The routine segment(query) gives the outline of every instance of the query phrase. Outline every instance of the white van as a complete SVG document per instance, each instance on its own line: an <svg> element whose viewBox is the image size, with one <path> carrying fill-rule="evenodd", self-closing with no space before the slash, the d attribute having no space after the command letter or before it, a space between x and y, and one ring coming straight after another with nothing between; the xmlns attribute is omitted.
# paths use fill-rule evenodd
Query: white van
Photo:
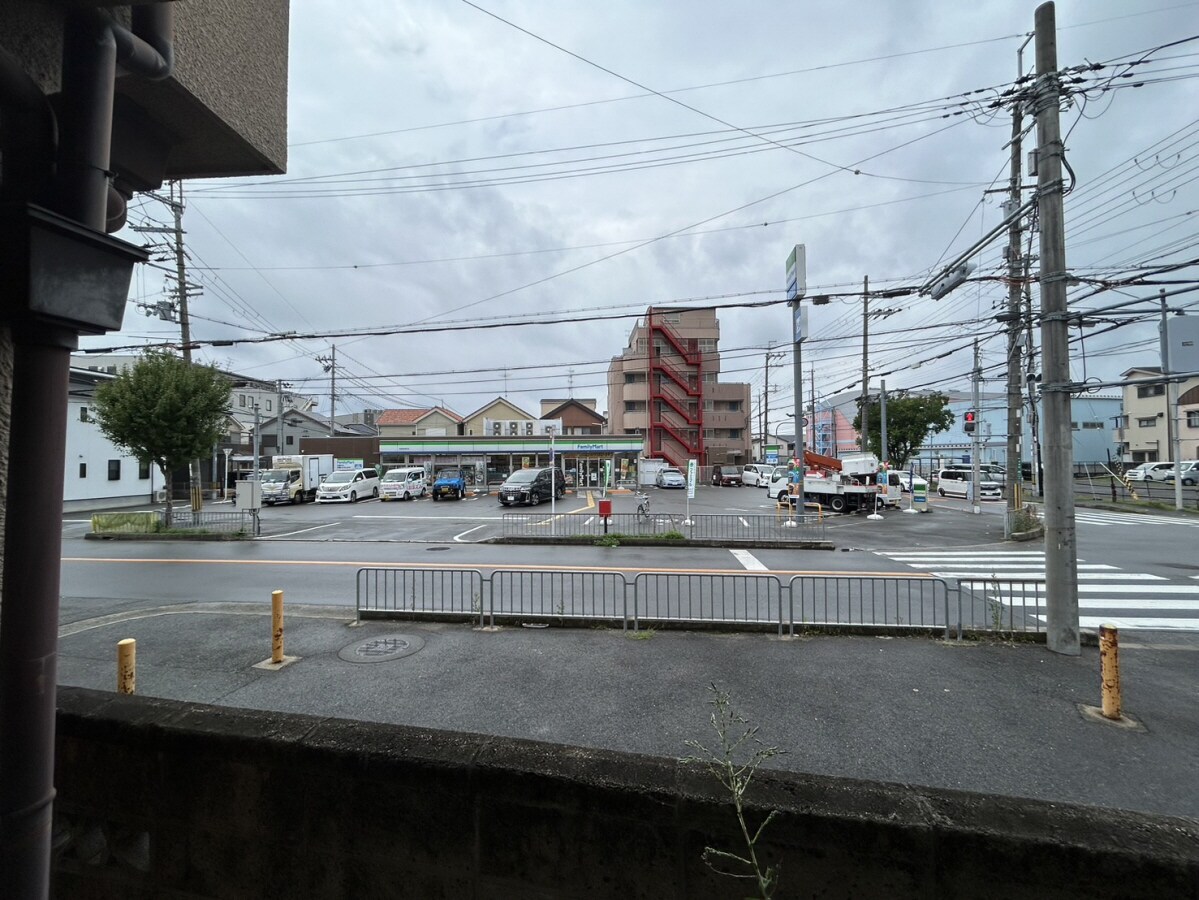
<svg viewBox="0 0 1199 900"><path fill-rule="evenodd" d="M316 502L356 502L361 499L379 496L379 478L376 468L335 470L323 480L317 491Z"/></svg>
<svg viewBox="0 0 1199 900"><path fill-rule="evenodd" d="M396 500L406 500L424 496L428 491L427 473L423 466L393 468L384 473L379 485L381 501Z"/></svg>
<svg viewBox="0 0 1199 900"><path fill-rule="evenodd" d="M742 471L742 482L744 485L768 487L771 476L776 468L776 464L746 464Z"/></svg>

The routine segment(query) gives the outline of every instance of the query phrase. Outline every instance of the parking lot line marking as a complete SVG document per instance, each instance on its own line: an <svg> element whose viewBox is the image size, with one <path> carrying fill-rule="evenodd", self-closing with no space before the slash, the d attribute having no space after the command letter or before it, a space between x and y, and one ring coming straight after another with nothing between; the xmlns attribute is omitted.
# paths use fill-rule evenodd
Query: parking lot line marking
<svg viewBox="0 0 1199 900"><path fill-rule="evenodd" d="M730 553L743 565L746 570L755 571L769 571L767 567L749 552L745 550L730 548Z"/></svg>

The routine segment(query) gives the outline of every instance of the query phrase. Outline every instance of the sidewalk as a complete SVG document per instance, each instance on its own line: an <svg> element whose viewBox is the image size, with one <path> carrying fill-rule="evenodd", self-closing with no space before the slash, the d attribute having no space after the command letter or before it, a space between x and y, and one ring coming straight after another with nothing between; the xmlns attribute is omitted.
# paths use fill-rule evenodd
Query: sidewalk
<svg viewBox="0 0 1199 900"><path fill-rule="evenodd" d="M1121 649L1125 712L1139 725L1126 728L1084 717L1080 705L1099 705L1099 652L1086 646L1078 659L1058 656L1038 645L966 644L927 639L832 636L785 640L770 635L672 631L643 632L640 638L608 629L508 628L486 633L461 624L403 621L351 624L354 610L344 607L289 607L286 612L286 653L299 659L276 671L254 667L270 658L270 605L202 604L165 607L119 601L67 599L61 609L59 684L114 690L117 640L137 639L137 693L153 697L510 736L668 756L686 755L686 738L709 739L708 685L714 682L731 693L735 707L760 728L759 738L788 752L772 761L776 768L1129 809L1199 819L1199 702L1199 634L1128 634Z"/></svg>

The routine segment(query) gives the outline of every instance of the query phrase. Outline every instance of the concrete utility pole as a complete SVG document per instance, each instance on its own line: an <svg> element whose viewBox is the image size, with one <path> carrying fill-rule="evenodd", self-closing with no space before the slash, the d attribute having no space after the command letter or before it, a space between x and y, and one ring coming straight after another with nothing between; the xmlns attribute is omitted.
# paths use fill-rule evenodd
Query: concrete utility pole
<svg viewBox="0 0 1199 900"><path fill-rule="evenodd" d="M973 345L972 398L972 407L975 413L974 429L971 435L971 478L972 510L974 514L981 514L980 479L980 439L981 423L979 415L981 399L980 393L981 369L979 342L975 338Z"/></svg>
<svg viewBox="0 0 1199 900"><path fill-rule="evenodd" d="M315 359L322 364L324 371L329 372L331 376L330 392L331 408L329 423L329 437L335 436L335 414L336 392L336 346L332 344L330 357L319 356ZM505 381L507 376L505 371Z"/></svg>
<svg viewBox="0 0 1199 900"><path fill-rule="evenodd" d="M1080 654L1076 530L1073 502L1073 466L1069 354L1068 347L1067 272L1065 250L1062 167L1063 148L1059 120L1060 89L1057 69L1055 3L1046 1L1035 10L1036 56L1036 82L1034 98L1038 138L1037 156L1040 235L1040 280L1041 292L1045 468L1046 633L1049 650L1074 657Z"/></svg>
<svg viewBox="0 0 1199 900"><path fill-rule="evenodd" d="M861 452L868 452L868 426L869 422L868 399L868 332L869 312L868 308L869 296L869 281L868 276L864 276L863 283L863 326L862 349L862 390L860 416L861 430Z"/></svg>
<svg viewBox="0 0 1199 900"><path fill-rule="evenodd" d="M1022 505L1022 407L1020 341L1021 288L1022 264L1021 256L1022 230L1021 220L1017 216L1009 227L1009 242L1007 250L1009 288L1007 314L1008 334L1007 403L1008 407L1006 460L1007 476L1006 494L1009 513L1014 513ZM1018 99L1012 105L1011 159L1008 201L1004 209L1005 214L1010 214L1021 206L1023 110ZM1023 78L1023 50L1032 38L1030 34L1018 50L1017 79ZM1008 514L1005 524L1005 536L1010 533L1013 516Z"/></svg>
<svg viewBox="0 0 1199 900"><path fill-rule="evenodd" d="M1166 444L1168 458L1174 462L1176 473L1174 481L1175 507L1179 510L1183 510L1182 479L1177 473L1177 468L1181 460L1180 448L1178 444L1181 422L1175 423L1174 418L1177 412L1177 402L1178 386L1177 382L1168 381L1164 384L1166 407L1165 413L1166 429ZM1167 334L1167 322L1168 312L1165 288L1160 288L1159 292L1160 308L1160 357L1163 376L1171 374L1171 364Z"/></svg>

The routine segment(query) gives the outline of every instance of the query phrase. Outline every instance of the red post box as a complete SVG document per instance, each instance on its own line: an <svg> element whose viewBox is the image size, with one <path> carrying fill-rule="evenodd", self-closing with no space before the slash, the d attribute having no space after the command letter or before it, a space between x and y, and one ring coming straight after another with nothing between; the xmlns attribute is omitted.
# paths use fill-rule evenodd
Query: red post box
<svg viewBox="0 0 1199 900"><path fill-rule="evenodd" d="M612 501L609 499L602 499L598 501L599 516L603 518L609 518L612 514Z"/></svg>

